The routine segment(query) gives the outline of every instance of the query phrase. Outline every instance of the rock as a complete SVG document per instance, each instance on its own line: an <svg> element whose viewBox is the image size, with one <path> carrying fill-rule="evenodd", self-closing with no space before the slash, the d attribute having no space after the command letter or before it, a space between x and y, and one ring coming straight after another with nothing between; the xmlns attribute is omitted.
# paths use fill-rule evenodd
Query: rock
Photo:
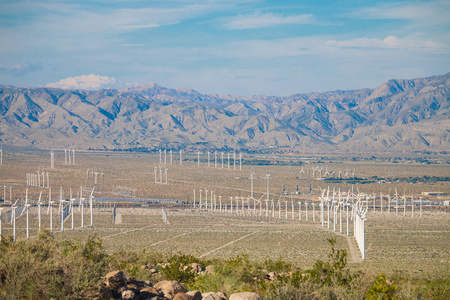
<svg viewBox="0 0 450 300"><path fill-rule="evenodd" d="M134 291L130 290L126 290L124 291L123 291L121 295L123 300L131 300L135 299L136 295Z"/></svg>
<svg viewBox="0 0 450 300"><path fill-rule="evenodd" d="M272 281L275 279L276 279L277 275L277 273L275 272L269 272L268 275L268 279Z"/></svg>
<svg viewBox="0 0 450 300"><path fill-rule="evenodd" d="M152 287L151 283L148 281L141 281L137 280L132 277L131 277L127 279L127 285L128 289L132 289L139 290L144 289L142 288Z"/></svg>
<svg viewBox="0 0 450 300"><path fill-rule="evenodd" d="M210 292L202 294L203 299L201 300L228 300L228 299L224 293L220 292L217 293L213 292Z"/></svg>
<svg viewBox="0 0 450 300"><path fill-rule="evenodd" d="M212 265L208 265L205 269L205 273L208 274L214 274L214 266Z"/></svg>
<svg viewBox="0 0 450 300"><path fill-rule="evenodd" d="M203 272L202 271L202 266L200 264L196 263L191 263L189 266L197 273Z"/></svg>
<svg viewBox="0 0 450 300"><path fill-rule="evenodd" d="M102 286L93 287L88 289L83 293L83 297L84 299L101 300L110 300L113 296L109 288L104 284L100 285Z"/></svg>
<svg viewBox="0 0 450 300"><path fill-rule="evenodd" d="M202 294L198 291L190 291L186 293L188 295L192 297L192 300L202 300Z"/></svg>
<svg viewBox="0 0 450 300"><path fill-rule="evenodd" d="M236 293L231 295L229 299L230 300L262 300L262 299L258 294L251 292L243 292L241 293Z"/></svg>
<svg viewBox="0 0 450 300"><path fill-rule="evenodd" d="M217 295L220 295L218 296L222 297L222 299L228 300L228 298L225 293L221 292L218 292Z"/></svg>
<svg viewBox="0 0 450 300"><path fill-rule="evenodd" d="M117 290L124 286L126 286L127 282L126 277L124 276L122 271L112 271L106 275L106 281L105 283L108 288Z"/></svg>
<svg viewBox="0 0 450 300"><path fill-rule="evenodd" d="M188 291L187 290L185 286L177 281L161 281L154 285L154 288L160 291L164 294L165 297L172 299L177 293L182 292L184 293Z"/></svg>
<svg viewBox="0 0 450 300"><path fill-rule="evenodd" d="M156 297L161 297L162 299L162 296L164 295L154 288L150 287L148 287L140 290L140 300L153 299Z"/></svg>
<svg viewBox="0 0 450 300"><path fill-rule="evenodd" d="M149 269L148 272L150 275L157 273L157 270L153 268L151 269Z"/></svg>
<svg viewBox="0 0 450 300"><path fill-rule="evenodd" d="M173 300L192 300L193 298L189 295L185 293L181 292L179 293L177 293L173 298Z"/></svg>

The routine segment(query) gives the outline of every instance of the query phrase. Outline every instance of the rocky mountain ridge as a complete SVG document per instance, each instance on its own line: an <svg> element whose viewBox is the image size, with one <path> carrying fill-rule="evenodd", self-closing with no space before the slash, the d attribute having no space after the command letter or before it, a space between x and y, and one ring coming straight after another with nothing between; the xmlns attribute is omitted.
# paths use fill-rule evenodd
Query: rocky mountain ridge
<svg viewBox="0 0 450 300"><path fill-rule="evenodd" d="M93 91L67 90L52 88L20 88L0 85L0 140L5 144L57 148L75 144L77 148L115 149L168 147L174 149L235 149L301 151L311 152L320 151L445 151L450 149L449 137L450 73L444 75L407 80L390 80L374 89L367 89L318 93L296 94L287 97L261 96L246 97L227 95L205 95L189 89L171 89L152 84L120 90L108 89Z"/></svg>

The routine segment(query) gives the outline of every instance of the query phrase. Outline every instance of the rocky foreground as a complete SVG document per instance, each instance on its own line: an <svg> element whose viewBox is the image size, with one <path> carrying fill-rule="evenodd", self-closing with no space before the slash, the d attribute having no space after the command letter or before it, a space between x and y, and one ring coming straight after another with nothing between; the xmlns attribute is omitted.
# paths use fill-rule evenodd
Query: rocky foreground
<svg viewBox="0 0 450 300"><path fill-rule="evenodd" d="M262 299L258 294L251 292L234 293L228 298L226 294L221 292L214 292L202 293L198 290L194 291L188 291L186 287L181 283L177 281L160 281L153 285L148 281L141 281L137 280L132 277L126 277L122 271L118 270L107 273L105 282L101 285L87 290L84 295L85 299L89 299L108 300L112 299L141 300L162 300L166 299L181 300L258 300Z"/></svg>

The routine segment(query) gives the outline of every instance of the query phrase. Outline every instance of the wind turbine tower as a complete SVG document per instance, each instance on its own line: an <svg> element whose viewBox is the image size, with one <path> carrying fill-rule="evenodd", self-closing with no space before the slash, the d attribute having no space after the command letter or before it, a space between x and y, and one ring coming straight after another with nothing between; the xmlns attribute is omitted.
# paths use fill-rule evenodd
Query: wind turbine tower
<svg viewBox="0 0 450 300"><path fill-rule="evenodd" d="M254 173L253 172L249 173L251 174L251 196L253 199L253 177Z"/></svg>
<svg viewBox="0 0 450 300"><path fill-rule="evenodd" d="M54 169L54 153L55 152L51 151L51 169Z"/></svg>

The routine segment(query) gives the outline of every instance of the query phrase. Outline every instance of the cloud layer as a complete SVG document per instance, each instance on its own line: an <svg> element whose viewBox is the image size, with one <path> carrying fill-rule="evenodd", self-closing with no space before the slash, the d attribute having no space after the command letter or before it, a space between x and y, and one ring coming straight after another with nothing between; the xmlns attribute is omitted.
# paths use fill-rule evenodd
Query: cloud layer
<svg viewBox="0 0 450 300"><path fill-rule="evenodd" d="M269 27L281 25L304 24L313 24L313 14L290 15L286 15L271 13L263 13L255 12L257 13L243 15L239 15L235 17L225 19L224 27L228 29L251 29Z"/></svg>
<svg viewBox="0 0 450 300"><path fill-rule="evenodd" d="M12 66L10 66L0 67L0 73L1 73L16 77L21 77L26 75L32 72L39 71L45 69L39 64L34 64L28 63L26 64L19 64Z"/></svg>
<svg viewBox="0 0 450 300"><path fill-rule="evenodd" d="M67 89L73 89L92 90L105 88L118 87L121 82L112 77L91 74L89 75L83 75L75 77L70 77L66 78L54 83L50 83L46 85L47 87Z"/></svg>

